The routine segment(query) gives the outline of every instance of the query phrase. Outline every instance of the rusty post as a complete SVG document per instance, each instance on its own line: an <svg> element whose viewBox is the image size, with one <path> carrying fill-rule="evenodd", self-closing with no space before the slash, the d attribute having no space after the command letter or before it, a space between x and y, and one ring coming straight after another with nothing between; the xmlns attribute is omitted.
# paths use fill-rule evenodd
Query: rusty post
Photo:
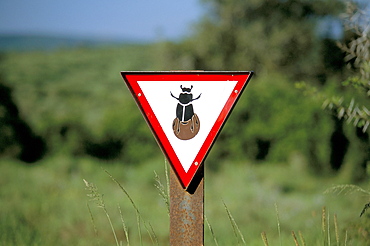
<svg viewBox="0 0 370 246"><path fill-rule="evenodd" d="M198 170L198 175L192 180L192 187L189 187L188 190L183 189L174 171L170 167L170 246L199 246L204 245L204 185L203 164Z"/></svg>

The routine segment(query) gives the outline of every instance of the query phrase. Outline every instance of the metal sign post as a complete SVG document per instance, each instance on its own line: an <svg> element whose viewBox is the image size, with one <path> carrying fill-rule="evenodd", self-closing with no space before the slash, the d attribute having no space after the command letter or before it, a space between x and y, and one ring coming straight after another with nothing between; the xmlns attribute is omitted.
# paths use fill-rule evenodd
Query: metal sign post
<svg viewBox="0 0 370 246"><path fill-rule="evenodd" d="M199 246L204 244L204 189L203 166L200 167L201 175L199 175L200 181L196 186L194 191L192 190L188 191L184 190L172 168L170 170L170 245L177 246Z"/></svg>

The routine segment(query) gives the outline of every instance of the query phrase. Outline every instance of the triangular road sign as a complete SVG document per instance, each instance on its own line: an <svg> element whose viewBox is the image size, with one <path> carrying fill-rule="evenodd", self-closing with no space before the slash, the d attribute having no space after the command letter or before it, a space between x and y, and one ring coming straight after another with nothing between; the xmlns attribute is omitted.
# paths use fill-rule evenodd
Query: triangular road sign
<svg viewBox="0 0 370 246"><path fill-rule="evenodd" d="M249 71L241 72L176 71L171 72L121 72L122 76L136 101L163 152L171 164L180 181L184 188L188 187L197 171L201 165L235 104L254 72Z"/></svg>

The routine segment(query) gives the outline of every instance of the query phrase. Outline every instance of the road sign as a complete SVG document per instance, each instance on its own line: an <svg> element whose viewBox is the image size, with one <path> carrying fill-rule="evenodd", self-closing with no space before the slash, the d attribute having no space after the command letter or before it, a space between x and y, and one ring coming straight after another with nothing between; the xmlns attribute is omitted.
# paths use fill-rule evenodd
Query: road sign
<svg viewBox="0 0 370 246"><path fill-rule="evenodd" d="M187 188L201 165L235 104L254 72L224 72L192 71L172 71L170 72L121 72L122 76L136 101L162 150L174 169L183 187Z"/></svg>

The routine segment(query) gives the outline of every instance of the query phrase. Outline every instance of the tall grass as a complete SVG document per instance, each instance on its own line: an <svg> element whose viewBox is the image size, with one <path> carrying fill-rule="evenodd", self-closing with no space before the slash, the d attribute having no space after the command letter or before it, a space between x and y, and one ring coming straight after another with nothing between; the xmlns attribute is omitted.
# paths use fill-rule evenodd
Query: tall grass
<svg viewBox="0 0 370 246"><path fill-rule="evenodd" d="M330 219L329 212L328 213L326 207L322 207L321 220L321 225L322 237L321 242L318 243L318 245L327 246L331 246L332 244L331 239L333 231L331 230L332 226L330 223ZM336 214L335 213L333 217L334 221L334 234L335 238L336 246L341 245L342 245L346 246L348 237L347 231L345 231L345 235L343 239L343 244L340 238L339 233L338 219ZM296 231L291 231L292 239L293 237L293 242L295 246L306 246L306 241L302 232L298 230L298 238L297 236L295 232ZM269 245L266 232L265 231L261 233L261 235L262 239L265 246ZM281 238L282 236L280 232L280 225L279 219L278 220L279 240L281 246ZM276 212L278 213L278 211L276 208ZM277 218L280 218L279 217L277 214ZM277 208L277 205L274 206Z"/></svg>
<svg viewBox="0 0 370 246"><path fill-rule="evenodd" d="M95 237L97 240L97 244L100 246L99 234L97 229L96 226L95 220L91 211L91 209L88 203L87 202L87 207L89 212L92 224L94 231Z"/></svg>
<svg viewBox="0 0 370 246"><path fill-rule="evenodd" d="M333 214L333 222L331 222L331 216L325 205L321 210L321 241L317 245L328 246L334 245L331 238L335 238L335 245L347 245L348 235L347 229L344 237L340 237L340 229L338 223L338 218L337 214ZM163 184L159 175L155 171L154 174L155 186L166 207L169 216L169 181L167 165L165 162L165 175L166 183ZM102 208L108 219L110 225L117 245L122 245L122 242L119 243L109 216L105 208L104 201L94 185L84 180L85 183L89 192L88 196L92 198L96 203L98 207ZM235 239L237 245L249 245L245 239L243 234L226 203L222 200L223 205L232 229ZM139 232L141 246L142 244L141 225L141 221L144 221L137 206L127 191L108 171L104 170L107 175L114 181L127 197L132 205L136 212L137 224L137 229ZM298 237L294 230L291 230L292 242L296 246L306 246L306 240L301 230L298 230ZM359 191L368 194L367 191L353 185L347 185L345 186L339 186L328 189L325 193L330 192L342 193L344 189L349 189L353 191ZM274 202L277 227L279 246L283 245L283 237L281 227L280 215L277 203ZM204 222L207 226L212 237L214 245L218 246L219 244L214 230L206 215ZM159 244L152 226L148 223L144 222L145 227L152 240L152 243ZM127 245L130 245L128 230L123 218L122 212L119 206L119 208L123 229L125 233ZM266 230L260 233L264 246L269 246ZM89 210L93 221L93 217L89 208ZM94 230L96 231L95 225Z"/></svg>
<svg viewBox="0 0 370 246"><path fill-rule="evenodd" d="M162 184L161 180L158 174L154 171L155 177L155 187L156 187L166 206L167 210L168 216L170 216L170 196L169 198L170 190L169 192L170 187L169 174L166 160L165 159L164 166L166 182L166 187Z"/></svg>
<svg viewBox="0 0 370 246"><path fill-rule="evenodd" d="M119 246L119 244L113 225L108 212L106 208L105 201L104 203L103 195L99 193L97 187L92 183L87 182L84 178L83 180L86 186L87 191L89 192L88 195L88 197L92 198L90 199L95 202L96 206L102 209L103 209L105 215L106 215L113 234L116 242L116 245ZM89 209L90 214L92 218L92 215L91 210ZM95 225L94 227L94 231L96 231Z"/></svg>
<svg viewBox="0 0 370 246"><path fill-rule="evenodd" d="M116 183L129 200L136 213L137 230L139 235L140 245L143 245L141 230L142 221L147 232L153 244L159 245L157 237L153 228L150 223L145 221L142 217L138 207L127 191L108 171L104 170L107 175ZM83 179L87 188L88 192L88 197L90 197L92 201L94 201L98 207L103 209L104 213L108 219L109 224L111 228L117 246L121 245L118 240L115 231L114 227L107 210L104 202L103 195L99 193L97 187L92 183L90 183ZM119 205L118 206L119 211L124 232L126 237L127 245L130 245L128 231L127 227L123 218L122 211ZM91 210L89 210L90 215L92 216ZM94 226L94 231L95 230L95 224Z"/></svg>
<svg viewBox="0 0 370 246"><path fill-rule="evenodd" d="M93 159L61 156L51 157L31 167L12 161L0 160L0 245L74 245L78 246L93 245L118 245L107 216L91 197L86 198L86 185L82 180L94 183L103 199L119 244L132 246L141 245L168 245L169 224L167 204L157 188L162 186L163 195L167 195L168 184L163 168L163 157L135 166L126 166L119 163L106 163L104 167L108 173L100 168L102 163ZM206 169L205 195L205 245L294 245L293 230L299 245L327 246L330 234L330 244L365 246L369 243L370 215L368 208L359 216L368 200L367 192L351 193L347 190L339 192L348 196L338 196L332 192L323 194L323 190L335 183L340 183L340 178L321 178L300 170L300 166L284 166L272 163L254 165L243 163L224 163L217 172ZM298 175L300 179L289 179L285 177ZM323 217L323 206L326 212ZM241 239L242 234L245 244ZM364 186L368 184L358 184Z"/></svg>
<svg viewBox="0 0 370 246"><path fill-rule="evenodd" d="M343 185L337 185L330 188L326 190L325 191L326 194L331 193L339 195L344 194L342 195L347 195L356 193L360 193L362 195L366 196L370 201L370 191L368 190L366 190L357 185L351 184L345 184ZM360 214L360 218L366 212L369 207L370 209L370 202L365 204Z"/></svg>
<svg viewBox="0 0 370 246"><path fill-rule="evenodd" d="M127 244L127 246L130 246L129 236L128 233L128 229L124 220L121 208L118 204L119 213L120 211L120 216L123 228L124 231Z"/></svg>

